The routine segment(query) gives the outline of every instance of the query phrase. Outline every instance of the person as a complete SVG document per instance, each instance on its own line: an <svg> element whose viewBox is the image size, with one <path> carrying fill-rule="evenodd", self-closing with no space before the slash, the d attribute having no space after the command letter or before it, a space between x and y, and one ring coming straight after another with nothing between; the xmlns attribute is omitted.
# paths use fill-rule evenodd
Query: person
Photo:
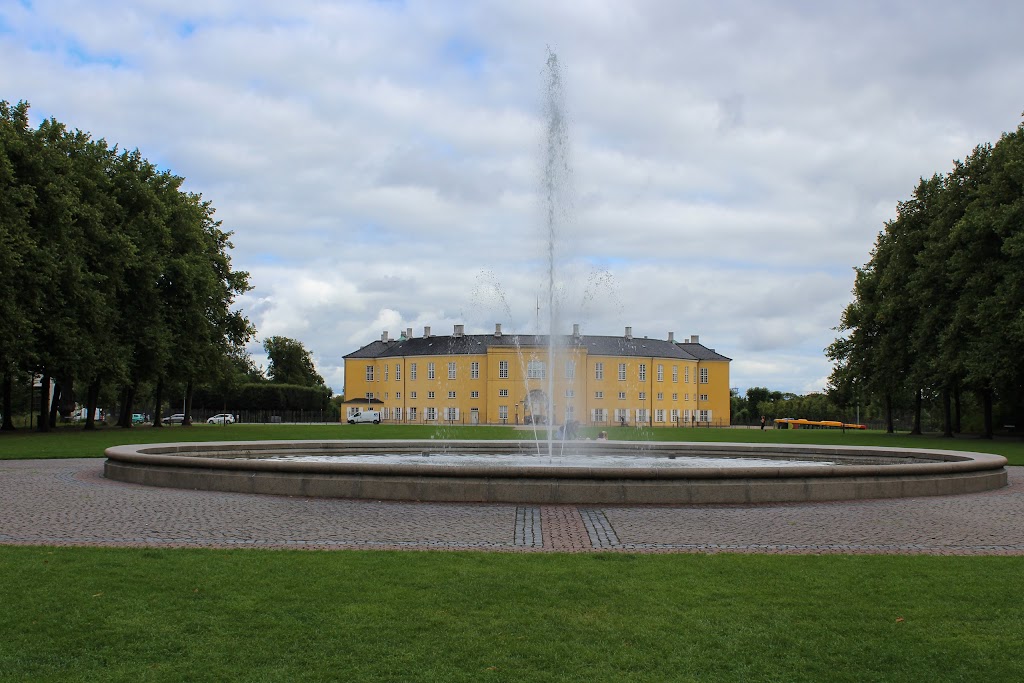
<svg viewBox="0 0 1024 683"><path fill-rule="evenodd" d="M766 426L766 416L762 415L760 419L760 428L763 432Z"/></svg>
<svg viewBox="0 0 1024 683"><path fill-rule="evenodd" d="M603 431L600 431L597 437L597 440L604 440L606 441L608 439L607 432L602 430Z"/></svg>

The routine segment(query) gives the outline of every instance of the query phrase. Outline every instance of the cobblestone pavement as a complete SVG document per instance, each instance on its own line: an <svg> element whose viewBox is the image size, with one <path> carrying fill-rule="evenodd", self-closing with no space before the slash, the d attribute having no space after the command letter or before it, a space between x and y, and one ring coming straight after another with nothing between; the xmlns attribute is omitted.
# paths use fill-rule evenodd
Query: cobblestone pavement
<svg viewBox="0 0 1024 683"><path fill-rule="evenodd" d="M1024 467L1008 468L1010 485L1002 490L970 495L824 503L694 506L591 506L397 502L299 498L157 488L112 481L102 478L103 459L0 461L0 544L93 545L119 546L412 549L516 551L527 552L563 551L822 553L917 553L963 555L1024 555Z"/></svg>

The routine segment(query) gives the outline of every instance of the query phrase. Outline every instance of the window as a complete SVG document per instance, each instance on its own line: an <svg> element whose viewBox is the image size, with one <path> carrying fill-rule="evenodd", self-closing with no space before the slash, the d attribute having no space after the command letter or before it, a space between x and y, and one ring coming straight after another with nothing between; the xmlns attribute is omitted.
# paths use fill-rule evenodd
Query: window
<svg viewBox="0 0 1024 683"><path fill-rule="evenodd" d="M416 399L417 397L417 392L415 391L411 391L410 394L410 399Z"/></svg>
<svg viewBox="0 0 1024 683"><path fill-rule="evenodd" d="M603 391L596 391L595 394L595 399L603 399L604 396Z"/></svg>
<svg viewBox="0 0 1024 683"><path fill-rule="evenodd" d="M688 367L684 367L684 383L689 383L689 367L687 366Z"/></svg>
<svg viewBox="0 0 1024 683"><path fill-rule="evenodd" d="M700 384L708 384L708 368L700 368Z"/></svg>
<svg viewBox="0 0 1024 683"><path fill-rule="evenodd" d="M367 392L366 394L366 398L367 400L371 400L374 399L374 392Z"/></svg>
<svg viewBox="0 0 1024 683"><path fill-rule="evenodd" d="M660 382L664 381L664 366L661 364L657 364L657 381Z"/></svg>
<svg viewBox="0 0 1024 683"><path fill-rule="evenodd" d="M532 360L528 362L527 375L529 379L544 379L546 376L546 370L544 361Z"/></svg>
<svg viewBox="0 0 1024 683"><path fill-rule="evenodd" d="M646 381L646 364L640 363L638 370L638 378L640 382Z"/></svg>
<svg viewBox="0 0 1024 683"><path fill-rule="evenodd" d="M657 400L660 401L664 400L664 393L662 392L657 392Z"/></svg>
<svg viewBox="0 0 1024 683"><path fill-rule="evenodd" d="M573 360L567 360L565 363L565 379L575 379L576 369L576 362Z"/></svg>
<svg viewBox="0 0 1024 683"><path fill-rule="evenodd" d="M645 423L649 422L649 411L646 409L636 409L636 423Z"/></svg>
<svg viewBox="0 0 1024 683"><path fill-rule="evenodd" d="M679 420L679 409L671 409L671 422L674 424L678 424Z"/></svg>
<svg viewBox="0 0 1024 683"><path fill-rule="evenodd" d="M655 411L655 422L661 423L665 423L665 412L662 408Z"/></svg>
<svg viewBox="0 0 1024 683"><path fill-rule="evenodd" d="M621 362L618 366L618 381L626 381L626 364Z"/></svg>
<svg viewBox="0 0 1024 683"><path fill-rule="evenodd" d="M446 407L445 410L445 419L451 421L458 420L459 414L458 408L452 407Z"/></svg>
<svg viewBox="0 0 1024 683"><path fill-rule="evenodd" d="M436 412L436 408L432 407L427 407L425 410L425 420L432 421L436 420L437 413Z"/></svg>
<svg viewBox="0 0 1024 683"><path fill-rule="evenodd" d="M592 412L592 421L597 423L601 423L605 422L607 418L605 409L599 408L595 408Z"/></svg>
<svg viewBox="0 0 1024 683"><path fill-rule="evenodd" d="M639 400L642 401L646 401L647 397L645 392L639 392Z"/></svg>
<svg viewBox="0 0 1024 683"><path fill-rule="evenodd" d="M618 394L619 401L620 400L625 400L626 398L626 392L622 391L621 390Z"/></svg>
<svg viewBox="0 0 1024 683"><path fill-rule="evenodd" d="M701 394L699 400L703 402L707 402L708 400L708 395L706 394Z"/></svg>
<svg viewBox="0 0 1024 683"><path fill-rule="evenodd" d="M678 399L678 393L673 392L672 395L672 401L677 401Z"/></svg>
<svg viewBox="0 0 1024 683"><path fill-rule="evenodd" d="M456 392L454 391L449 391L448 394L448 398L451 399L455 399L456 397Z"/></svg>
<svg viewBox="0 0 1024 683"><path fill-rule="evenodd" d="M565 392L565 397L568 398L573 398L575 397L575 393L573 389L566 389Z"/></svg>
<svg viewBox="0 0 1024 683"><path fill-rule="evenodd" d="M672 382L677 384L678 380L678 366L672 366Z"/></svg>
<svg viewBox="0 0 1024 683"><path fill-rule="evenodd" d="M410 364L410 380L413 381L417 379L417 363L414 362Z"/></svg>
<svg viewBox="0 0 1024 683"><path fill-rule="evenodd" d="M604 380L604 366L603 362L596 362L594 367L595 369L595 380Z"/></svg>
<svg viewBox="0 0 1024 683"><path fill-rule="evenodd" d="M508 397L509 395L509 390L507 389L500 389L499 392L499 397Z"/></svg>
<svg viewBox="0 0 1024 683"><path fill-rule="evenodd" d="M615 421L623 425L628 419L628 409L615 409Z"/></svg>
<svg viewBox="0 0 1024 683"><path fill-rule="evenodd" d="M400 381L401 377L401 368L400 364L396 364L395 367L394 378L395 376L395 381Z"/></svg>
<svg viewBox="0 0 1024 683"><path fill-rule="evenodd" d="M499 361L499 379L508 379L509 375L509 361Z"/></svg>
<svg viewBox="0 0 1024 683"><path fill-rule="evenodd" d="M448 362L448 380L456 380L456 362Z"/></svg>
<svg viewBox="0 0 1024 683"><path fill-rule="evenodd" d="M401 392L395 392L395 396L396 400L399 399L401 399Z"/></svg>
<svg viewBox="0 0 1024 683"><path fill-rule="evenodd" d="M428 391L428 395L427 398L430 399L434 399L435 397L435 392L433 391Z"/></svg>
<svg viewBox="0 0 1024 683"><path fill-rule="evenodd" d="M471 398L475 398L473 399L479 398L479 391L471 391Z"/></svg>
<svg viewBox="0 0 1024 683"><path fill-rule="evenodd" d="M710 411L706 410L699 410L699 416L698 421L706 423L710 422Z"/></svg>
<svg viewBox="0 0 1024 683"><path fill-rule="evenodd" d="M508 419L508 405L500 405L498 408L498 415L499 419L504 420Z"/></svg>
<svg viewBox="0 0 1024 683"><path fill-rule="evenodd" d="M687 402L691 399L689 399L689 395L690 394L686 393L684 395L684 401L688 401Z"/></svg>
<svg viewBox="0 0 1024 683"><path fill-rule="evenodd" d="M408 410L408 417L409 421L415 421L417 418L417 408L411 406Z"/></svg>
<svg viewBox="0 0 1024 683"><path fill-rule="evenodd" d="M383 370L384 368L384 376L383 378L386 383L389 379L389 365L385 364Z"/></svg>
<svg viewBox="0 0 1024 683"><path fill-rule="evenodd" d="M479 379L480 369L480 363L475 361L471 363L471 379Z"/></svg>
<svg viewBox="0 0 1024 683"><path fill-rule="evenodd" d="M374 381L374 370L373 366L369 365L366 368L365 377L368 382Z"/></svg>
<svg viewBox="0 0 1024 683"><path fill-rule="evenodd" d="M383 395L383 400L388 400L389 396L389 392L384 392Z"/></svg>
<svg viewBox="0 0 1024 683"><path fill-rule="evenodd" d="M428 362L428 379L435 379L435 362Z"/></svg>

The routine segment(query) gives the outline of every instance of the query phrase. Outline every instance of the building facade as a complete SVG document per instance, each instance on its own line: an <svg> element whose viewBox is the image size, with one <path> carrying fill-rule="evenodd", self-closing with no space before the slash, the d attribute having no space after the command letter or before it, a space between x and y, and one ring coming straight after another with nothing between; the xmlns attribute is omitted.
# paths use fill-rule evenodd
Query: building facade
<svg viewBox="0 0 1024 683"><path fill-rule="evenodd" d="M505 335L498 324L493 334L464 334L464 325L456 325L451 336L435 336L427 326L422 336L413 337L411 328L394 340L385 331L381 338L345 356L345 406L342 421L355 410L370 408L381 411L385 423L523 424L538 423L563 424L571 419L585 425L710 426L728 426L730 414L729 359L699 343L698 335L678 342L670 332L667 340L634 337L629 326L622 337L581 335L576 324L572 334L555 336L555 352L549 360L548 335Z"/></svg>

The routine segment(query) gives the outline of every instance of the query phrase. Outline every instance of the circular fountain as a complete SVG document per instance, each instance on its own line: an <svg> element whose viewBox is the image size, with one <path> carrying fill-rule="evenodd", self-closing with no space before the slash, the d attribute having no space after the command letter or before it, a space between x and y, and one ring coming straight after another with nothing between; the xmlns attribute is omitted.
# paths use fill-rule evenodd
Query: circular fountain
<svg viewBox="0 0 1024 683"><path fill-rule="evenodd" d="M361 440L182 443L119 446L106 449L105 477L122 481L168 487L295 496L390 500L486 502L549 504L731 504L838 500L946 495L995 489L1007 485L1006 459L997 455L953 451L866 447L663 442L566 441L560 455L539 454L537 444L529 441L366 441Z"/></svg>

